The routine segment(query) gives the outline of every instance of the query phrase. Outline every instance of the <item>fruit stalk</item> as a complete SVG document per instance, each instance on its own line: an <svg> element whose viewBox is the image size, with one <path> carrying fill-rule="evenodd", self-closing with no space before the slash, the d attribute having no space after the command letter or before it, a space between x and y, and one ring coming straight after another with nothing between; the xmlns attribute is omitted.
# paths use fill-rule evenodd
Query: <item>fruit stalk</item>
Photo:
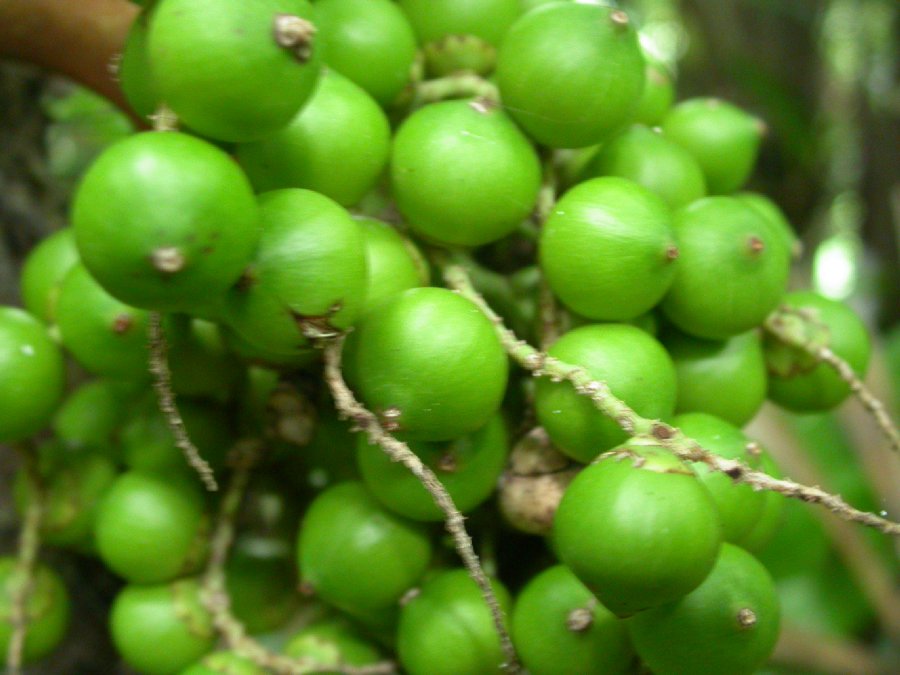
<svg viewBox="0 0 900 675"><path fill-rule="evenodd" d="M510 673L519 673L520 669L517 656L506 626L506 619L495 594L482 568L464 524L464 519L447 491L434 474L406 445L385 431L374 414L358 402L344 380L341 369L342 353L344 337L340 336L324 343L324 378L332 394L338 412L346 418L352 420L357 429L366 433L371 444L377 444L395 461L402 463L424 486L445 515L445 526L452 536L458 552L469 574L478 586L491 613L506 659L505 670Z"/></svg>
<svg viewBox="0 0 900 675"><path fill-rule="evenodd" d="M498 336L510 356L525 369L540 377L547 377L557 381L567 380L572 383L578 393L590 398L598 410L617 422L622 429L630 435L650 437L684 461L702 462L715 471L727 474L735 484L746 484L756 489L775 491L788 497L822 505L844 519L860 523L890 535L900 536L900 524L850 506L844 500L817 487L803 485L790 480L776 479L763 472L753 470L743 462L723 458L707 451L676 428L641 416L612 394L606 383L595 380L582 368L559 361L536 349L507 329L502 320L484 301L472 286L465 270L458 266L449 266L444 271L445 280L449 286L476 304L494 325Z"/></svg>
<svg viewBox="0 0 900 675"><path fill-rule="evenodd" d="M13 576L9 611L12 630L6 656L7 672L11 675L20 675L22 667L23 655L28 626L27 607L28 601L34 582L34 575L40 543L40 528L43 515L45 494L43 482L39 470L36 449L29 444L19 444L16 448L23 464L24 474L32 498L29 502L24 514L19 535L16 565Z"/></svg>

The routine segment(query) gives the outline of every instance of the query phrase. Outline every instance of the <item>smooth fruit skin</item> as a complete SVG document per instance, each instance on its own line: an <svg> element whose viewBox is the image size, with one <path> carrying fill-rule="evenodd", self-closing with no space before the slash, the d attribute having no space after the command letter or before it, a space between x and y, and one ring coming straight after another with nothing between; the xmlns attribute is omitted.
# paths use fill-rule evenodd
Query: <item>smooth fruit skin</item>
<svg viewBox="0 0 900 675"><path fill-rule="evenodd" d="M391 131L386 116L378 105L363 89L335 71L325 70L309 101L286 127L259 141L237 145L236 156L257 192L289 187L304 188L318 192L347 207L356 205L368 191L373 188L387 162L390 150Z"/></svg>
<svg viewBox="0 0 900 675"><path fill-rule="evenodd" d="M716 503L722 525L723 540L738 544L757 524L765 508L767 492L754 491L749 485L736 485L726 474L711 471L700 461L692 466ZM676 427L706 450L725 458L739 460L756 470L762 469L761 455L764 451L751 441L740 429L725 421L706 413L695 412L678 415L671 420L671 424Z"/></svg>
<svg viewBox="0 0 900 675"><path fill-rule="evenodd" d="M154 7L147 37L147 51L154 83L161 97L190 128L217 140L236 142L259 139L287 125L312 94L320 68L319 52L315 36L305 59L299 58L290 49L279 46L273 33L276 17L281 14L296 16L314 23L314 9L308 0L256 0L251 3L223 4L214 0L162 0Z"/></svg>
<svg viewBox="0 0 900 675"><path fill-rule="evenodd" d="M301 597L296 591L297 582L293 546L293 533L288 537L269 533L257 535L245 533L235 542L226 565L226 589L231 600L230 608L234 616L251 635L275 631L287 622L299 607ZM293 530L296 526L296 518L290 525ZM272 497L270 493L262 497Z"/></svg>
<svg viewBox="0 0 900 675"><path fill-rule="evenodd" d="M622 618L679 598L697 587L712 569L722 540L719 516L714 502L691 468L663 449L649 445L639 445L632 440L583 470L568 487L558 508L553 525L553 543L558 556L610 611Z"/></svg>
<svg viewBox="0 0 900 675"><path fill-rule="evenodd" d="M616 177L603 177L586 181L569 190L557 203L541 231L539 250L540 265L552 290L569 308L588 318L607 321L623 321L632 319L648 311L662 299L675 277L678 253L669 210L661 199L645 188L627 179Z"/></svg>
<svg viewBox="0 0 900 675"><path fill-rule="evenodd" d="M134 113L140 118L146 120L155 113L162 99L154 82L147 50L147 40L149 17L152 14L145 11L135 18L128 32L119 62L117 76L123 95Z"/></svg>
<svg viewBox="0 0 900 675"><path fill-rule="evenodd" d="M352 325L363 305L366 279L366 261L361 232L347 211L333 200L310 190L288 188L259 195L262 233L257 250L241 281L226 296L225 314L227 323L245 340L258 348L285 354L297 354L311 346L300 321L315 321L324 330L342 330Z"/></svg>
<svg viewBox="0 0 900 675"><path fill-rule="evenodd" d="M302 583L327 602L355 616L366 615L393 608L401 596L419 581L430 562L431 548L428 533L422 526L394 515L382 508L360 482L348 481L336 485L319 494L309 507L301 525L297 549L297 559Z"/></svg>
<svg viewBox="0 0 900 675"><path fill-rule="evenodd" d="M824 411L837 406L851 394L850 388L830 366L818 362L812 357L782 343L774 337L767 335L764 344L765 356L769 371L769 398L783 407L796 412ZM847 362L851 368L861 379L865 376L871 353L871 339L865 325L852 309L840 302L826 298L810 291L789 293L782 301L789 308L813 312L818 327L814 331L836 355Z"/></svg>
<svg viewBox="0 0 900 675"><path fill-rule="evenodd" d="M558 148L578 148L598 143L631 119L644 88L644 61L634 28L624 12L596 4L574 3L554 3L529 12L516 21L506 35L499 51L496 74L503 102L514 118L533 139L542 144Z"/></svg>
<svg viewBox="0 0 900 675"><path fill-rule="evenodd" d="M428 285L431 276L428 265L418 247L411 241L402 236L396 229L386 223L368 218L356 220L363 236L367 269L365 299L363 314L369 312L383 301L407 289Z"/></svg>
<svg viewBox="0 0 900 675"><path fill-rule="evenodd" d="M793 257L799 257L802 252L802 244L784 212L772 199L760 193L746 191L735 194L735 197L756 209L766 217L776 228L784 239Z"/></svg>
<svg viewBox="0 0 900 675"><path fill-rule="evenodd" d="M60 285L66 274L78 263L78 254L72 228L66 227L55 232L42 239L28 254L23 264L20 280L21 295L24 308L34 316L48 323L53 322Z"/></svg>
<svg viewBox="0 0 900 675"><path fill-rule="evenodd" d="M60 287L56 313L56 323L64 346L86 370L95 374L133 381L142 381L149 378L147 336L148 317L147 312L127 305L114 298L98 284L83 265L78 264L67 274Z"/></svg>
<svg viewBox="0 0 900 675"><path fill-rule="evenodd" d="M759 325L776 307L786 291L790 266L790 253L783 238L759 212L733 197L714 196L696 201L675 214L675 233L679 243L679 266L673 284L660 306L668 319L683 331L702 338L723 339L749 330Z"/></svg>
<svg viewBox="0 0 900 675"><path fill-rule="evenodd" d="M748 532L738 539L735 543L748 551L755 553L765 550L768 544L781 528L785 518L785 512L788 499L782 494L772 491L766 491L762 510L758 520ZM760 457L761 465L760 469L772 477L779 479L783 477L779 468L769 453L765 452Z"/></svg>
<svg viewBox="0 0 900 675"><path fill-rule="evenodd" d="M635 125L615 136L602 146L599 152L584 169L583 174L586 178L601 176L617 176L634 181L660 197L674 210L706 196L705 179L701 168L694 158L684 149L671 141L658 131L639 125Z"/></svg>
<svg viewBox="0 0 900 675"><path fill-rule="evenodd" d="M128 386L109 379L99 378L86 382L69 393L54 415L52 426L55 437L76 454L94 452L113 458L119 455L115 437L126 418L133 393Z"/></svg>
<svg viewBox="0 0 900 675"><path fill-rule="evenodd" d="M200 586L196 578L188 578L166 584L148 585L130 585L123 588L115 598L110 613L110 632L116 648L126 663L145 675L176 675L214 648L217 638L211 617L200 602Z"/></svg>
<svg viewBox="0 0 900 675"><path fill-rule="evenodd" d="M482 101L447 101L425 106L408 117L395 134L390 170L392 190L399 209L415 233L446 245L479 246L507 236L534 209L541 181L541 167L536 151L503 109Z"/></svg>
<svg viewBox="0 0 900 675"><path fill-rule="evenodd" d="M203 546L197 542L204 536L204 502L201 489L197 483L177 476L131 471L120 475L108 490L97 511L94 532L99 555L109 569L133 583L150 584L166 581L196 569L202 561Z"/></svg>
<svg viewBox="0 0 900 675"><path fill-rule="evenodd" d="M758 119L732 104L714 98L698 98L683 101L672 108L662 121L662 128L667 137L691 153L703 169L709 194L728 194L740 188L752 172L756 159L762 135L763 127Z"/></svg>
<svg viewBox="0 0 900 675"><path fill-rule="evenodd" d="M467 513L486 500L496 489L497 482L505 466L508 449L508 439L502 415L497 414L482 428L470 434L445 443L410 442L410 448L434 473L447 490L460 512ZM373 495L390 510L400 515L414 520L439 522L446 518L424 487L405 467L391 460L379 446L369 444L365 435L359 434L357 460L362 478Z"/></svg>
<svg viewBox="0 0 900 675"><path fill-rule="evenodd" d="M463 569L452 569L439 572L423 584L418 594L402 607L397 634L397 653L401 664L410 675L486 675L503 672L504 655L489 611L476 584ZM511 603L508 591L497 580L489 580L502 610L508 612Z"/></svg>
<svg viewBox="0 0 900 675"><path fill-rule="evenodd" d="M703 412L715 415L740 428L752 419L765 401L768 381L760 334L755 329L723 340L708 340L687 335L673 328L666 332L662 340L674 363L678 384L676 413Z"/></svg>
<svg viewBox="0 0 900 675"><path fill-rule="evenodd" d="M25 311L17 308L0 306L0 411L0 441L16 441L23 440L35 434L48 423L62 397L65 384L65 366L61 351L50 338L45 325Z"/></svg>
<svg viewBox="0 0 900 675"><path fill-rule="evenodd" d="M660 343L641 329L625 324L587 325L570 331L559 339L548 351L549 355L567 363L583 367L596 379L607 383L613 394L624 401L642 416L663 419L672 414L676 399L676 379L671 360ZM596 409L590 399L580 395L566 382L555 382L543 377L536 382L535 402L538 419L559 449L569 456L581 462L590 462L603 452L625 441L628 435L612 420Z"/></svg>
<svg viewBox="0 0 900 675"><path fill-rule="evenodd" d="M78 250L87 269L110 294L126 304L145 309L162 310L190 310L204 306L236 282L253 254L259 236L258 211L251 187L241 171L228 155L205 141L177 132L143 132L129 137L107 148L89 169L75 195L72 216Z"/></svg>
<svg viewBox="0 0 900 675"><path fill-rule="evenodd" d="M379 305L379 311L368 314L348 337L344 357L345 372L349 383L371 410L375 411L394 431L404 432L410 440L447 441L482 427L499 408L507 384L508 360L491 323L473 303L446 289L434 288L415 288L403 292Z"/></svg>
<svg viewBox="0 0 900 675"><path fill-rule="evenodd" d="M680 600L647 611L632 618L628 623L634 645L642 659L654 673L661 675L692 673L702 673L710 675L741 675L754 673L771 654L779 634L780 610L774 583L763 565L741 548L723 543L715 568L700 586Z"/></svg>
<svg viewBox="0 0 900 675"><path fill-rule="evenodd" d="M66 588L56 572L44 564L38 564L25 607L25 612L28 623L22 654L24 664L31 663L49 654L62 642L69 625L71 612L70 599ZM11 597L17 584L22 582L15 573L17 562L13 556L3 556L0 560L0 650L6 653L14 630L11 615Z"/></svg>
<svg viewBox="0 0 900 675"><path fill-rule="evenodd" d="M593 595L565 565L557 565L542 572L530 580L517 597L511 619L511 629L514 643L523 663L532 675L618 675L630 672L633 653L625 624L597 602ZM578 610L589 610L591 619L590 626L583 630L572 630L568 624L571 613Z"/></svg>
<svg viewBox="0 0 900 675"><path fill-rule="evenodd" d="M654 62L652 58L644 54L647 61L645 69L645 86L634 114L634 121L649 126L656 126L660 124L671 108L675 98L675 88L674 77L666 66Z"/></svg>
<svg viewBox="0 0 900 675"><path fill-rule="evenodd" d="M351 80L364 89L382 106L390 106L409 82L416 52L416 37L406 17L397 5L389 0L319 0L315 3L316 23L319 30L321 55L326 65Z"/></svg>

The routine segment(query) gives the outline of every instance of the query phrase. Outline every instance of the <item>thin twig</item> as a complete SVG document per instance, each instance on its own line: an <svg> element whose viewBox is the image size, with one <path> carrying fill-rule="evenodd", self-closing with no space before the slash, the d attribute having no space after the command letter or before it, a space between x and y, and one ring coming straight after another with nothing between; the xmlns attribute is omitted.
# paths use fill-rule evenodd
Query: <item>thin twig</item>
<svg viewBox="0 0 900 675"><path fill-rule="evenodd" d="M154 381L154 388L157 394L159 408L163 415L173 435L176 445L182 452L187 462L197 473L209 491L217 491L218 487L212 467L202 457L187 432L177 404L171 381L171 374L167 357L168 348L162 325L162 318L160 312L151 312L149 316L149 365Z"/></svg>
<svg viewBox="0 0 900 675"><path fill-rule="evenodd" d="M479 587L491 614L506 660L503 666L510 673L521 672L517 656L506 626L506 620L502 609L474 550L471 539L465 528L464 519L446 489L434 474L406 444L396 439L382 428L375 414L365 408L356 398L345 382L341 370L342 351L344 338L342 336L324 343L324 378L333 396L337 410L342 414L353 421L357 429L366 433L371 443L380 446L393 461L403 464L425 487L445 516L445 526L452 536L457 550L469 574Z"/></svg>
<svg viewBox="0 0 900 675"><path fill-rule="evenodd" d="M865 645L836 635L815 633L790 625L785 625L781 629L772 659L773 663L799 668L803 672L813 672L832 673L836 675L885 675L896 672L872 650Z"/></svg>
<svg viewBox="0 0 900 675"><path fill-rule="evenodd" d="M480 76L469 73L460 73L434 79L422 80L415 85L413 104L414 108L449 99L456 99L475 98L495 104L499 103L499 91L496 85Z"/></svg>
<svg viewBox="0 0 900 675"><path fill-rule="evenodd" d="M279 675L301 675L318 672L338 672L347 675L389 675L397 671L394 662L385 662L364 666L337 666L318 663L308 659L297 659L272 652L247 634L245 628L231 612L225 569L229 553L235 534L235 521L249 481L252 468L258 460L260 449L257 443L248 440L232 451L235 458L231 480L221 500L217 523L210 542L210 555L202 581L201 600L212 617L213 624L230 649L251 660L259 666Z"/></svg>
<svg viewBox="0 0 900 675"><path fill-rule="evenodd" d="M681 459L690 462L702 462L715 471L727 474L736 484L746 484L756 489L771 490L802 501L821 504L844 519L867 525L887 534L900 535L900 524L850 506L839 497L814 486L807 486L788 480L774 478L765 473L753 469L741 461L723 458L706 450L678 429L658 421L642 417L622 401L613 395L605 382L596 380L583 368L562 362L539 351L518 338L504 326L502 320L473 288L465 270L458 266L448 266L443 273L449 286L474 303L493 323L499 339L510 356L524 368L535 375L572 383L579 394L589 397L597 409L618 423L620 427L630 435L651 437Z"/></svg>
<svg viewBox="0 0 900 675"><path fill-rule="evenodd" d="M870 390L847 362L836 354L826 345L817 344L808 337L807 325L815 322L812 318L804 313L795 309L785 307L775 311L766 320L764 326L767 332L786 344L810 355L818 361L831 367L850 388L853 393L871 415L890 443L891 448L896 452L900 452L900 432L887 413L885 405Z"/></svg>
<svg viewBox="0 0 900 675"><path fill-rule="evenodd" d="M543 163L543 176L533 217L534 221L539 225L543 225L550 216L557 201L558 183L559 184L556 166L556 155L552 150L548 150Z"/></svg>
<svg viewBox="0 0 900 675"><path fill-rule="evenodd" d="M546 277L542 276L538 287L538 307L540 322L540 334L539 343L542 349L546 350L555 343L561 334L559 308L554 294L547 281Z"/></svg>
<svg viewBox="0 0 900 675"><path fill-rule="evenodd" d="M34 576L40 544L40 527L43 514L45 493L43 480L40 474L36 450L32 445L21 444L16 447L21 458L25 479L28 485L31 498L24 514L19 536L17 558L11 581L9 617L12 629L6 655L7 673L17 675L21 673L24 649L28 626L27 605L34 583Z"/></svg>

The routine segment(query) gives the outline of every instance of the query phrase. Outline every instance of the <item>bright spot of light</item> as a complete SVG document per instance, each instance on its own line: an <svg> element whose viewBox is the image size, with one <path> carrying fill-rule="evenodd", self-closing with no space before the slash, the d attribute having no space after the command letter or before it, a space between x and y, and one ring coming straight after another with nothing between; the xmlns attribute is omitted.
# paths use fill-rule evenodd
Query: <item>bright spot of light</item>
<svg viewBox="0 0 900 675"><path fill-rule="evenodd" d="M857 263L857 247L852 239L839 235L829 238L821 243L815 253L813 268L814 283L817 291L827 297L837 300L843 300L850 296L855 288L858 276Z"/></svg>

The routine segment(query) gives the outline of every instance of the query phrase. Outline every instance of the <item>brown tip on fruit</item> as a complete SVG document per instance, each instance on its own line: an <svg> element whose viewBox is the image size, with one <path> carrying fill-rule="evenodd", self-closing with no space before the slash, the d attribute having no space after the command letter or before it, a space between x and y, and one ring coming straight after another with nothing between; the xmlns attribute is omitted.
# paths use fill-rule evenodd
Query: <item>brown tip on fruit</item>
<svg viewBox="0 0 900 675"><path fill-rule="evenodd" d="M452 452L448 452L441 454L437 460L436 464L436 468L443 473L452 473L456 472L458 468L458 464L456 456Z"/></svg>
<svg viewBox="0 0 900 675"><path fill-rule="evenodd" d="M389 407L382 412L379 417L380 417L381 424L385 431L392 432L400 429L399 419L403 413L398 407Z"/></svg>
<svg viewBox="0 0 900 675"><path fill-rule="evenodd" d="M316 590L313 584L307 581L302 581L298 586L299 593L305 597L314 597L316 594Z"/></svg>
<svg viewBox="0 0 900 675"><path fill-rule="evenodd" d="M629 25L629 17L624 11L620 10L614 10L610 15L610 19L615 25L623 27Z"/></svg>
<svg viewBox="0 0 900 675"><path fill-rule="evenodd" d="M162 273L173 274L179 272L184 268L186 262L182 253L177 247L161 247L154 250L151 254L151 261L154 268Z"/></svg>
<svg viewBox="0 0 900 675"><path fill-rule="evenodd" d="M762 453L762 449L760 445L756 441L751 441L745 446L745 450L747 454L753 457L759 457Z"/></svg>
<svg viewBox="0 0 900 675"><path fill-rule="evenodd" d="M670 245L666 250L666 258L671 261L675 260L679 257L680 253L678 247L674 245Z"/></svg>
<svg viewBox="0 0 900 675"><path fill-rule="evenodd" d="M566 620L566 626L569 631L579 633L587 631L593 625L594 619L593 613L588 607L581 607L571 610L568 614Z"/></svg>
<svg viewBox="0 0 900 675"><path fill-rule="evenodd" d="M759 118L754 118L754 126L759 137L764 138L769 134L769 128L765 121Z"/></svg>
<svg viewBox="0 0 900 675"><path fill-rule="evenodd" d="M469 107L479 114L487 114L497 107L497 103L485 97L479 97L469 102Z"/></svg>
<svg viewBox="0 0 900 675"><path fill-rule="evenodd" d="M763 241L759 238L755 236L751 236L748 241L748 247L751 253L755 255L760 253L765 250L765 245Z"/></svg>
<svg viewBox="0 0 900 675"><path fill-rule="evenodd" d="M115 334L121 335L129 331L133 325L133 318L127 314L118 314L115 319L112 326L112 329Z"/></svg>
<svg viewBox="0 0 900 675"><path fill-rule="evenodd" d="M406 591L399 599L398 604L402 607L407 605L421 594L421 589L417 587L413 587Z"/></svg>
<svg viewBox="0 0 900 675"><path fill-rule="evenodd" d="M307 62L312 56L313 39L317 31L316 27L309 21L300 17L289 14L279 13L274 16L273 27L273 37L279 46L290 50L301 64Z"/></svg>
<svg viewBox="0 0 900 675"><path fill-rule="evenodd" d="M754 611L746 607L739 610L737 617L738 625L743 629L748 629L754 627L757 622L757 617Z"/></svg>

